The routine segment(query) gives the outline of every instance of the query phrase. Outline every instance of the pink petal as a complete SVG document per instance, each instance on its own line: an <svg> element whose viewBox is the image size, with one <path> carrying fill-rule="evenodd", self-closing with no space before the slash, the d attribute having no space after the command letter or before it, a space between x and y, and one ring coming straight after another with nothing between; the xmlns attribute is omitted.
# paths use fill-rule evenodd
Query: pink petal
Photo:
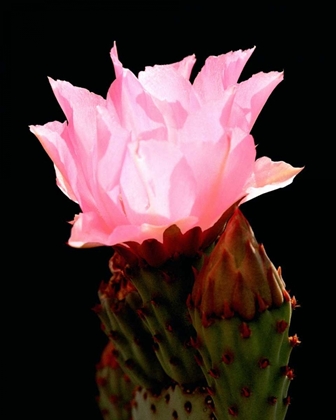
<svg viewBox="0 0 336 420"><path fill-rule="evenodd" d="M240 83L237 88L234 100L234 105L228 125L233 127L238 126L247 132L250 132L259 114L273 90L283 79L283 73L276 72L262 73L262 72L252 76L251 78L246 81ZM239 108L245 113L245 125L241 117L241 112Z"/></svg>
<svg viewBox="0 0 336 420"><path fill-rule="evenodd" d="M172 67L180 74L186 79L189 80L190 78L191 72L196 61L196 59L195 55L191 55L184 58L184 59L179 62L173 63L174 64L169 64L163 65L166 67ZM160 67L158 66L153 66L156 67ZM148 67L146 67L147 71Z"/></svg>
<svg viewBox="0 0 336 420"><path fill-rule="evenodd" d="M172 66L155 66L153 67L146 67L146 70L139 73L138 79L146 91L152 96L162 101L173 102L171 103L179 102L184 109L189 109L190 96L192 92L192 84L186 79Z"/></svg>
<svg viewBox="0 0 336 420"><path fill-rule="evenodd" d="M140 225L146 223L153 225L164 225L168 226L178 220L190 215L190 211L195 198L195 182L192 172L180 150L171 143L152 140L148 140L129 145L122 172L120 182L126 214L132 224Z"/></svg>
<svg viewBox="0 0 336 420"><path fill-rule="evenodd" d="M244 187L247 180L250 176L254 166L255 152L253 137L236 128L232 132L226 132L218 142L214 143L210 142L196 143L188 149L184 149L188 163L193 170L195 179L197 179L197 191L195 203L191 213L193 215L198 215L199 219L198 225L203 229L210 227L220 218L221 214L235 202L245 194ZM204 159L205 154L207 158Z"/></svg>
<svg viewBox="0 0 336 420"><path fill-rule="evenodd" d="M234 97L234 89L227 89L221 98L215 101L211 101L205 104L195 112L189 113L188 117L184 125L182 130L179 131L179 143L183 143L186 145L183 147L184 153L188 153L188 148L194 147L189 143L206 142L216 143L221 139L224 133L226 126L223 122L224 119L229 120L231 113L232 105ZM201 160L205 158L203 152L200 156Z"/></svg>
<svg viewBox="0 0 336 420"><path fill-rule="evenodd" d="M72 227L71 231L71 235L68 242L70 246L77 247L93 247L103 245L108 245L108 240L110 232L110 227L106 225L102 219L98 216L99 212L85 212L75 216Z"/></svg>
<svg viewBox="0 0 336 420"><path fill-rule="evenodd" d="M274 162L267 157L263 157L256 160L253 173L251 177L248 181L245 188L248 194L244 201L245 202L265 193L287 186L292 182L294 178L303 168L296 168L282 161Z"/></svg>
<svg viewBox="0 0 336 420"><path fill-rule="evenodd" d="M144 240L149 239L155 239L162 243L163 241L163 232L167 229L167 225L153 225L146 223L144 223L138 226L136 225L121 225L116 227L110 236L106 243L112 245L120 243L124 243L129 241L133 241L137 242L141 244ZM176 222L181 231L184 233L189 230L197 224L197 218L190 216L186 218Z"/></svg>
<svg viewBox="0 0 336 420"><path fill-rule="evenodd" d="M244 51L240 50L217 56L212 56L208 57L203 67L195 79L193 85L196 93L203 103L210 101L219 99L227 88L237 83L239 77L245 65L255 48Z"/></svg>
<svg viewBox="0 0 336 420"><path fill-rule="evenodd" d="M170 64L158 65L150 66L146 66L144 71L139 72L138 77L140 81L144 81L148 80L149 73L155 77L156 72L157 74L164 73L166 69L169 73L170 70L182 76L184 79L189 80L191 73L193 67L196 61L195 55L191 55L186 57L181 61Z"/></svg>
<svg viewBox="0 0 336 420"><path fill-rule="evenodd" d="M160 139L166 139L166 129L163 117L150 95L144 89L139 81L131 71L123 68L117 56L116 48L111 49L111 56L115 70L116 77L109 90L107 97L107 107L109 111L115 113L118 117L120 125L125 129L132 132L133 139L140 139L149 137L148 133L156 132L155 138Z"/></svg>
<svg viewBox="0 0 336 420"><path fill-rule="evenodd" d="M107 192L113 189L119 182L121 172L128 144L131 140L131 133L118 124L111 116L107 109L98 107L97 110L98 114L97 121L97 130L99 141L96 148L96 152L94 157L95 161L96 174L97 183Z"/></svg>
<svg viewBox="0 0 336 420"><path fill-rule="evenodd" d="M159 109L164 118L166 127L176 129L182 128L189 113L199 108L198 100L194 93L191 83L181 74L180 69L172 65L160 65L162 66L146 67L145 71L139 73L139 80L144 88L152 97L156 105ZM174 135L174 130L173 133L169 132L169 141Z"/></svg>
<svg viewBox="0 0 336 420"><path fill-rule="evenodd" d="M41 126L30 126L30 130L39 140L41 144L53 162L55 167L57 183L61 190L72 200L76 202L80 201L80 197L77 180L77 168L76 163L63 137L62 137L67 128L67 124L54 121Z"/></svg>
<svg viewBox="0 0 336 420"><path fill-rule="evenodd" d="M49 78L50 83L54 93L68 121L69 136L72 142L73 147L77 148L77 154L80 153L78 158L86 160L90 154L96 142L97 137L96 132L96 106L105 106L105 100L101 97L85 89L76 87L65 81L54 81L53 79Z"/></svg>

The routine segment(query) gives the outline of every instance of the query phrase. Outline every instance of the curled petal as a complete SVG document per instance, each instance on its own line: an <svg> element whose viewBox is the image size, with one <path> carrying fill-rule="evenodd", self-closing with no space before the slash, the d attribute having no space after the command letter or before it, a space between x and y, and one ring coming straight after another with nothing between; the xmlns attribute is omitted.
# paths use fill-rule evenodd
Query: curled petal
<svg viewBox="0 0 336 420"><path fill-rule="evenodd" d="M54 121L41 126L30 126L30 131L35 134L53 162L55 167L57 184L62 191L64 193L72 200L79 203L82 208L85 208L90 200L90 192L83 176L78 177L79 169L71 148L66 140L67 136L67 124ZM84 196L82 200L80 191L83 193Z"/></svg>
<svg viewBox="0 0 336 420"><path fill-rule="evenodd" d="M298 173L302 171L303 168L296 168L282 161L274 162L267 157L263 157L256 160L253 172L245 187L247 195L243 202L250 200L258 196L276 189L284 187L290 184Z"/></svg>

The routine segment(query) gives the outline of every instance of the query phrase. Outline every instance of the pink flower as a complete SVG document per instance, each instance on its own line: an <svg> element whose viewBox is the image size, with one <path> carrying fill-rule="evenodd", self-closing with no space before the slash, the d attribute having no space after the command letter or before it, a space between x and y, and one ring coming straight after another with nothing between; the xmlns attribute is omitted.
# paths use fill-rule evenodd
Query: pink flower
<svg viewBox="0 0 336 420"><path fill-rule="evenodd" d="M278 72L260 73L241 83L237 81L244 66L254 49L232 52L216 57L209 57L193 84L188 80L196 57L189 56L174 64L148 67L136 77L130 70L124 68L118 59L116 45L110 50L116 76L105 99L82 88L74 87L68 82L50 80L53 91L67 119L67 123L51 122L42 126L30 126L31 130L38 138L54 163L58 185L68 197L79 204L82 212L74 218L69 245L76 246L112 245L133 241L140 243L151 238L162 242L165 229L174 224L184 233L197 225L203 230L210 228L232 204L242 199L246 201L266 192L288 185L300 170L284 162L273 162L265 156L257 160L254 141L249 133L260 111L273 90L283 78L283 74Z"/></svg>

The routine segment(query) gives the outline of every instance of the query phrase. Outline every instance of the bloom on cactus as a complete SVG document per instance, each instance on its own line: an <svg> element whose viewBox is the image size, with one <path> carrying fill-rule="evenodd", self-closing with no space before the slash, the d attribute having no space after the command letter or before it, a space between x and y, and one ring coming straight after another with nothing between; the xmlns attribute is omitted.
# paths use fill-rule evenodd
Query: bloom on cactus
<svg viewBox="0 0 336 420"><path fill-rule="evenodd" d="M280 72L259 73L240 83L238 79L244 66L254 49L233 52L208 58L193 83L188 80L196 58L190 55L177 63L147 67L137 77L129 70L122 67L115 45L110 52L116 76L105 99L100 96L66 82L50 80L53 91L66 116L67 122L51 122L44 125L30 127L54 162L58 185L68 197L79 204L82 212L74 218L69 245L78 246L112 245L133 241L140 243L147 239L163 240L163 231L175 224L183 234L197 225L204 231L214 225L231 205L242 200L246 201L266 192L288 185L300 170L284 162L273 162L267 157L256 159L255 145L250 131L259 113L273 90L284 77Z"/></svg>

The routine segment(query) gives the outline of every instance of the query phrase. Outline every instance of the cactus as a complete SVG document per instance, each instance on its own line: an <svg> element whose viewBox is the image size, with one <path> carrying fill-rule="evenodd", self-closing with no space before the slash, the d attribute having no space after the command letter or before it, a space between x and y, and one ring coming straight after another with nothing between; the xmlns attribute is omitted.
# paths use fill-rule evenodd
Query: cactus
<svg viewBox="0 0 336 420"><path fill-rule="evenodd" d="M107 285L102 285L99 294L101 303L97 311L114 347L114 356L118 366L132 381L133 391L130 401L132 420L205 419L229 420L236 417L241 420L284 420L290 400L288 389L294 374L289 364L290 351L299 343L298 337L289 335L290 320L296 301L286 290L280 269L276 269L268 257L263 246L258 243L249 224L237 208L226 224L224 231L214 243L207 248L188 255L176 253L169 258L163 257L155 267L144 259L140 252L117 250L111 260L112 277ZM119 420L119 416L107 415L106 420ZM159 254L154 245L151 257L154 261L155 253Z"/></svg>
<svg viewBox="0 0 336 420"><path fill-rule="evenodd" d="M216 420L213 410L213 400L206 387L198 387L192 391L176 385L164 390L159 396L154 396L144 389L138 389L135 394L132 411L132 420L143 420L148 419L169 420L181 419L196 420Z"/></svg>
<svg viewBox="0 0 336 420"><path fill-rule="evenodd" d="M99 391L98 404L104 419L109 420L131 420L132 416L131 412L132 408L131 403L133 396L134 385L121 368L115 356L116 355L116 351L111 340L109 341L104 350L100 361L96 368L96 380Z"/></svg>

